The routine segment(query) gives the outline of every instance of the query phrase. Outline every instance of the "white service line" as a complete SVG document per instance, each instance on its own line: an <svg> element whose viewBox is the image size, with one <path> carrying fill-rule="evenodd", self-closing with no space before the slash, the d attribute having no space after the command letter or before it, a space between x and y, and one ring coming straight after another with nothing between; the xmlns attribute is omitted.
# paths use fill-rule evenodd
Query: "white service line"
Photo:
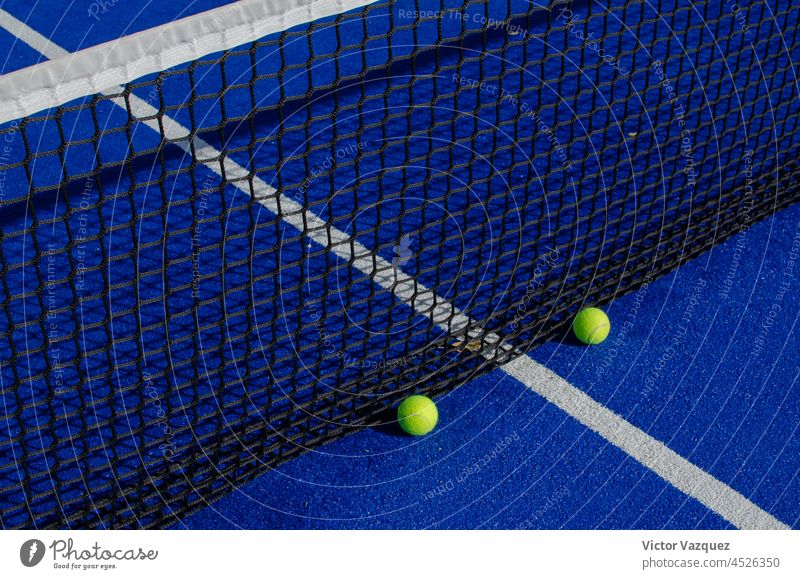
<svg viewBox="0 0 800 579"><path fill-rule="evenodd" d="M266 208L322 246L326 247L419 313L429 318L446 332L455 334L471 327L467 334L509 352L513 347L502 342L499 335L491 333L483 335L479 324L415 279L394 268L390 263L345 233L333 227L295 201L282 194L239 164L227 157L220 163L221 152L199 138L194 139L193 147L189 141L190 130L171 118L163 115L161 126L156 119L142 122L172 141L190 155L193 148L196 158L212 171L230 181L232 186L253 197ZM741 529L786 529L790 528L727 485L688 461L645 432L624 419L528 356L524 355L500 367L508 374L628 454L645 467ZM47 57L62 56L65 51L0 8L0 26ZM129 98L131 111L135 117L153 116L158 112L156 108L133 94ZM492 346L483 353L488 360L494 358L497 348ZM113 101L123 109L127 109L124 99L117 97ZM110 94L118 94L120 89L114 88Z"/></svg>

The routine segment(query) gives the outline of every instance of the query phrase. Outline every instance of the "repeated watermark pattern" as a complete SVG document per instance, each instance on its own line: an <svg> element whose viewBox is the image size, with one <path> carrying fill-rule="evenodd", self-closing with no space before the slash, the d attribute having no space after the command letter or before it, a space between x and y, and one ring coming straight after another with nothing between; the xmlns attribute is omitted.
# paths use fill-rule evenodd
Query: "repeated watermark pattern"
<svg viewBox="0 0 800 579"><path fill-rule="evenodd" d="M11 130L5 134L2 147L0 150L0 175L0 204L5 203L7 196L7 185L8 171L4 168L10 163L12 153L14 149L13 144L18 133L18 120L10 123Z"/></svg>
<svg viewBox="0 0 800 579"><path fill-rule="evenodd" d="M784 307L795 308L795 293L791 292L792 286L795 282L798 264L800 257L800 223L798 223L790 246L787 253L787 261L782 271L781 278L770 306L763 316L758 328L758 332L753 340L753 346L750 357L757 357L765 351L768 339L773 330L776 320L781 314ZM790 299L787 305L787 295Z"/></svg>
<svg viewBox="0 0 800 579"><path fill-rule="evenodd" d="M604 344L604 356L594 367L592 377L588 384L587 390L590 391L605 379L607 373L619 355L623 353L631 332L634 328L640 312L645 301L651 284L653 280L650 276L646 275L643 283L634 294L633 301L621 323L615 315L614 330Z"/></svg>
<svg viewBox="0 0 800 579"><path fill-rule="evenodd" d="M547 139L553 152L559 160L565 172L570 172L571 164L566 149L561 142L553 128L541 115L539 111L531 106L517 95L495 84L478 79L463 76L456 73L452 75L452 82L462 87L480 91L492 96L499 97L499 102L517 107L521 117L529 119L533 124L537 131Z"/></svg>
<svg viewBox="0 0 800 579"><path fill-rule="evenodd" d="M49 242L48 247L44 254L46 261L46 280L44 296L46 314L44 323L48 344L48 358L52 365L52 380L51 386L57 395L64 393L64 368L62 364L62 355L59 341L62 335L59 323L59 311L58 289L60 278L59 273L63 268L58 265L57 255L62 252L55 243Z"/></svg>
<svg viewBox="0 0 800 579"><path fill-rule="evenodd" d="M734 240L734 249L728 269L722 283L722 287L719 293L721 299L727 300L733 288L742 257L747 246L748 228L751 223L753 209L755 205L754 194L753 167L753 151L748 149L743 157L745 185L742 194L744 200L737 215L738 225L738 231Z"/></svg>
<svg viewBox="0 0 800 579"><path fill-rule="evenodd" d="M354 143L349 143L344 146L336 148L333 153L328 156L309 171L308 174L300 186L296 191L300 196L295 195L294 200L299 203L303 203L303 196L307 193L312 182L324 174L328 173L334 166L336 162L357 156L359 153L364 151L368 147L369 142L365 140Z"/></svg>
<svg viewBox="0 0 800 579"><path fill-rule="evenodd" d="M75 234L75 254L76 266L75 289L79 296L86 291L87 254L86 247L89 234L89 212L92 206L92 202L94 195L95 184L93 178L87 178L80 196L77 219L78 225Z"/></svg>
<svg viewBox="0 0 800 579"><path fill-rule="evenodd" d="M433 19L444 20L446 19L476 24L481 26L488 30L501 30L510 35L517 36L527 36L528 32L524 27L515 24L509 19L496 19L477 12L471 13L467 13L463 11L454 9L448 10L414 10L400 9L397 14L399 19L410 20L429 20Z"/></svg>
<svg viewBox="0 0 800 579"><path fill-rule="evenodd" d="M340 349L334 341L335 334L329 333L323 322L320 304L315 301L305 303L305 316L310 323L305 327L311 327L316 331L318 343L323 353L330 359L335 358L341 360L342 365L347 368L376 369L392 369L410 366L414 361L414 357L404 356L392 359L381 358L377 359L356 357L351 353Z"/></svg>
<svg viewBox="0 0 800 579"><path fill-rule="evenodd" d="M191 242L192 246L192 296L195 300L200 297L200 282L202 278L202 272L200 255L202 247L203 231L203 223L209 205L207 199L213 189L218 183L218 176L212 172L205 177L200 189L201 193L198 197L195 208L195 218L194 229Z"/></svg>
<svg viewBox="0 0 800 579"><path fill-rule="evenodd" d="M743 7L737 0L725 0L725 3L732 14L734 14L735 19L742 33L748 37L752 36L753 32L748 22L748 15L747 13L748 7Z"/></svg>
<svg viewBox="0 0 800 579"><path fill-rule="evenodd" d="M510 325L512 331L517 331L522 320L530 313L530 304L537 292L543 286L543 280L548 272L554 269L558 264L560 260L560 253L557 247L538 257L534 265L532 278L527 285L526 292L522 298L516 305L514 311L514 317Z"/></svg>
<svg viewBox="0 0 800 579"><path fill-rule="evenodd" d="M670 329L668 344L664 351L645 375L641 392L642 398L646 400L654 390L662 378L666 369L673 360L680 358L680 346L689 334L692 322L698 309L704 302L704 294L708 286L708 282L704 277L700 277L693 286L684 306L682 315L676 327Z"/></svg>
<svg viewBox="0 0 800 579"><path fill-rule="evenodd" d="M155 386L152 376L148 370L143 373L144 385L143 391L146 398L155 410L157 418L156 424L160 424L163 432L163 441L158 447L161 452L163 457L169 462L173 461L177 450L177 446L173 440L174 433L172 428L169 424L167 415L162 402L163 397Z"/></svg>
<svg viewBox="0 0 800 579"><path fill-rule="evenodd" d="M694 155L694 147L689 129L687 128L686 113L685 107L679 99L677 92L665 69L664 63L657 59L652 64L653 72L667 97L667 101L672 105L674 113L674 119L680 130L680 143L681 157L684 163L683 172L687 179L686 187L692 194L697 184L697 176Z"/></svg>
<svg viewBox="0 0 800 579"><path fill-rule="evenodd" d="M453 84L493 96L499 106L515 107L517 121L529 120L537 137L546 139L565 172L573 171L566 146L558 139L566 137L561 116L548 122L539 110L496 82L452 74ZM375 359L356 357L343 347L341 333L326 323L326 309L318 299L304 300L304 327L327 359L339 359L345 367L390 369L415 364L419 358ZM46 554L65 560L55 568L77 569L79 565L96 565L119 559L153 560L159 552L140 548L116 552L105 550L98 544L84 549L75 547L71 541L57 541L47 547L40 540L25 541L19 558L24 566L36 566ZM650 397L674 360L682 358L681 350L708 297L710 282L701 276L683 302L681 319L670 330L665 350L643 377L642 399ZM577 42L588 61L605 73L613 69L618 77L630 76L625 54L613 54L604 40L587 29L588 22L564 6L557 13L566 43L575 51ZM686 117L687 113L665 63L656 58L650 68L658 82L657 93L663 92L672 108L685 184L691 194L697 186L699 165L695 161L695 146ZM652 280L648 274L634 296L623 319L616 315L613 334L603 347L603 358L593 366L590 389L600 382L624 354L649 295ZM58 393L64 385L58 343L62 335L58 317L58 244L51 243L46 250L47 282L42 294L46 307L46 330ZM753 151L747 150L742 160L745 184L734 253L720 291L720 298L728 299L735 286L747 244L746 229L751 223L754 204ZM772 305L762 318L751 355L758 356L766 349L771 330L789 301L800 258L800 228L799 224ZM495 462L522 438L515 430L478 458L473 459L456 474L421 494L424 502L443 497L496 466ZM315 180L324 179L340 162L360 155L371 143L361 141L339 146L324 158L313 156L317 165L308 170L300 186L279 192L308 209L308 195ZM173 461L178 450L166 408L165 385L155 383L150 371L144 370L142 389L144 401L164 436L158 447L166 461ZM481 13L458 10L398 10L397 19L448 19L497 31L516 36L529 33L510 19L494 19ZM531 304L547 279L562 268L564 257L557 248L537 256L524 296L516 303L511 328L516 331L531 310ZM192 296L199 299L202 277L201 253L204 228L211 205L207 196L220 185L218 175L210 173L201 185L195 204L195 226L192 232ZM87 253L91 210L96 207L96 183L89 177L80 196L77 243L72 250L77 259L75 286L80 295L86 291ZM529 508L534 512L516 528L529 529L541 526L546 514L559 506L572 493L567 485L563 485ZM392 249L391 265L396 275L418 255L420 239L403 232ZM88 7L88 17L97 22L120 6L120 0L92 0ZM747 9L734 0L724 1L743 35L751 35ZM202 21L203 32L218 28L235 7L220 11L213 20ZM0 205L6 200L6 171L0 169ZM145 100L149 103L157 101L161 85L155 82ZM0 164L9 162L11 146L0 148ZM312 291L310 274L307 288L313 299L320 296ZM329 192L322 186L323 199ZM12 131L5 140L15 137Z"/></svg>
<svg viewBox="0 0 800 579"><path fill-rule="evenodd" d="M98 22L101 20L101 16L108 14L119 2L121 0L94 0L87 9L88 17Z"/></svg>

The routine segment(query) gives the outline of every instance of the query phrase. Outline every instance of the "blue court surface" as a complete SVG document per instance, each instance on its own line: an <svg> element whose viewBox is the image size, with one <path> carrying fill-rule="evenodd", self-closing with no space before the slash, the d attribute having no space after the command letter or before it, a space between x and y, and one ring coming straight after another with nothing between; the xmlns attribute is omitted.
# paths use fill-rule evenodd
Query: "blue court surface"
<svg viewBox="0 0 800 579"><path fill-rule="evenodd" d="M429 437L409 438L393 424L363 429L300 455L186 517L174 528L359 529L399 528L594 529L734 529L724 513L731 503L702 500L659 474L632 453L499 368L438 398L440 424ZM764 512L789 528L800 528L800 307L800 205L781 210L605 307L613 328L605 343L587 348L568 335L535 348L529 357L629 423L631 432L645 433L732 491L738 504ZM409 117L385 117L386 110L402 110L414 91L434 91L439 85L422 80L406 94L393 92L394 101L375 104L383 84L337 94L337 106L354 109L338 129L382 145L403 169L362 185L359 198L331 197L330 191L371 169L345 165L329 185L310 182L303 200L319 216L391 261L402 233L422 228L418 259L405 265L405 273L433 288L474 319L490 319L498 289L521 264L513 239L487 245L497 215L507 214L510 183L497 183L480 153L491 153L492 165L518 166L514 143L535 140L535 132L510 134L507 145L474 140L463 154L480 186L445 199L447 191L460 190L459 175L430 177L425 168L402 163L404 155L433 158L445 154L425 140L405 145L391 141L392 133L406 134ZM332 264L293 228L258 228L252 239L236 234L250 226L246 194L228 185L226 195L204 198L204 241L211 249L200 257L209 271L225 270L226 279L205 278L200 295L228 290L226 311L200 307L198 315L209 322L227 316L225 331L210 323L194 338L194 320L175 315L167 325L173 351L156 353L146 361L151 368L170 367L181 379L197 372L192 340L201 340L206 372L238 372L235 346L258 338L278 345L269 355L248 361L248 374L266 377L274 360L304 360L303 336L294 336L299 298L287 288L321 296L318 308L336 312L340 298L355 305L326 322L347 355L360 360L385 345L359 322L400 328L414 345L441 337L392 296L378 294L365 273ZM218 183L218 177L200 163L190 174L175 172L156 194L126 197L129 182L121 179L88 224L89 229L121 224L104 249L90 242L83 250L85 294L98 296L110 281L95 267L104 251L121 265L112 271L113 336L102 328L102 303L81 303L86 340L97 344L86 364L100 372L109 363L101 346L113 338L119 354L137 350L127 336L165 316L159 297L169 292L175 311L191 303L192 263L178 258L192 249L196 230L188 226L198 208L181 199L198 183ZM4 74L52 57L61 49L72 52L228 3L218 0L146 4L132 13L129 3L40 1L2 0L0 10L51 41L52 47L32 46L10 26L0 30ZM263 167L278 148L298 151L310 132L322 143L329 135L323 99L306 111L289 108L282 139L249 151L247 130L202 134L211 148L230 147L230 160L245 166L255 155ZM575 191L574 205L559 218L574 225L572 253L590 257L605 240L594 238L602 223L633 237L641 226L629 196L610 197L602 216ZM30 217L23 206L26 193L9 185L2 217L4 255L19 255L18 265L29 277ZM40 229L37 243L52 250L58 269L73 270L75 257L57 218L65 207L49 198L32 202L34 213L54 217L50 230ZM285 326L259 327L259 316L269 317L271 303L256 301L256 312L241 311L251 279L270 281L281 270ZM338 50L339 39L320 31L312 43L315 54L337 54L336 67L321 65L315 83L387 55L378 43L366 55ZM71 175L90 169L95 153L89 145L65 155L39 158L34 183L43 188L58 182L63 164ZM787 89L772 111L747 109L757 146L765 122L781 127L781 119L798 106L798 85L784 79ZM199 101L191 111L180 107L182 86L166 83L161 98L184 126L194 114L214 125L220 103ZM302 181L302 174L326 161L322 147L261 176L270 185ZM676 162L651 158L645 135L632 145L631 165L619 168L651 183L659 180L658 168ZM448 119L453 109L478 110L474 123L503 123L502 112L480 108L480 91L473 102L452 102L450 111L420 111L412 120L423 125ZM80 394L69 391L69 369L56 393L65 415L46 417L71 432L105 417L77 417L71 410ZM298 74L279 86L262 86L265 102L305 93L311 81ZM32 356L0 371L4 383L41 375L45 362ZM505 63L478 60L459 64L463 82L500 75ZM524 229L537 215L518 212L520 236L538 235L560 245L565 223ZM141 403L133 368L122 366L113 373L124 405ZM440 199L383 196L399 182L442 189ZM557 137L574 148L598 146L592 164L614 163L603 143L575 143L568 129ZM525 183L552 168L548 156L512 172ZM34 420L38 409L3 392L3 403L23 419ZM225 96L226 112L248 110L250 93L234 90ZM77 113L63 122L77 139L93 122ZM172 259L149 241L166 228L172 232ZM142 149L158 147L157 134L142 123L136 129ZM557 173L541 182L542 207L554 202ZM30 315L44 305L26 292L20 275L20 306ZM663 192L664 215L688 210L681 198ZM108 103L102 113L109 126L125 124L125 114ZM229 62L227 83L249 70L248 58ZM198 67L199 87L212 91L222 80ZM63 278L52 292L69 302L75 280ZM52 466L43 458L25 469L35 481ZM154 305L138 319L128 309L136 297ZM248 392L247 404L257 407L272 395L265 389ZM35 347L37 328L25 328L12 338ZM603 186L604 172L585 165L582 170L597 177L580 187ZM798 9L776 15L784 26L798 25ZM613 106L593 114L591 124L608 125ZM58 131L41 126L40 143L58 143ZM90 453L102 448L103 433L98 425L97 439L81 442ZM555 109L543 121L555 126L572 111ZM299 255L309 259L305 276L282 263L295 263ZM742 98L759 94L758 83L746 77ZM82 500L81 486L68 487L64 502ZM32 378L31 391L49 392L55 385ZM15 160L24 156L24 144L17 142L5 153ZM131 268L123 258L134 243L140 260ZM189 421L211 416L220 410L210 404ZM525 80L513 76L503 88L514 93ZM461 226L465 230L442 241L436 234ZM705 140L714 124L697 127L696 139ZM195 390L159 393L178 401ZM122 147L102 162L120 162L126 153ZM223 406L242 394L231 390L220 396ZM168 216L158 211L166 195L173 201ZM135 181L143 183L152 167L140 166ZM445 66L459 55L443 54L435 66ZM92 396L102 400L107 387L98 382ZM224 230L214 229L214 218L225 214ZM635 136L641 126L626 126L619 132ZM784 139L798 139L798 131L788 126ZM165 161L181 167L182 151ZM373 316L366 297L386 315ZM16 476L0 468L0 483ZM480 206L468 203L469 194L484 199ZM442 290L439 278L459 280ZM298 43L297 63L309 56ZM736 36L726 39L730 51L736 52ZM631 49L621 34L618 52ZM15 451L0 445L0 460ZM698 170L716 171L698 158ZM578 76L572 89L587 91ZM700 201L711 200L712 192L701 192ZM226 238L222 253L212 244ZM154 330L151 343L165 339ZM364 208L352 221L353 206ZM404 211L403 220L385 218ZM213 427L196 435L213 436Z"/></svg>

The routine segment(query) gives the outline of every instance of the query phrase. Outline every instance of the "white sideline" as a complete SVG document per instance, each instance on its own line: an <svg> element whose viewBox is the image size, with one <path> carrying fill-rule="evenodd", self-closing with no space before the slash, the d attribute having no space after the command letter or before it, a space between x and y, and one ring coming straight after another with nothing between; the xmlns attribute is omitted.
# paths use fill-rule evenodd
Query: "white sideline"
<svg viewBox="0 0 800 579"><path fill-rule="evenodd" d="M681 491L697 500L740 529L786 529L790 528L732 488L682 457L648 434L624 419L525 354L501 367L505 372L620 449ZM253 197L274 214L282 214L285 221L324 247L331 247L332 251L424 316L428 317L447 333L458 333L469 327L468 335L475 337L482 335L479 325L453 305L413 278L393 268L391 264L343 232L330 226L323 220L257 177L250 175L247 169L227 157L220 166L220 152L197 137L194 142L195 157L215 173L232 181L231 185ZM66 51L0 8L0 26L48 58L64 57ZM163 131L168 139L184 139L176 144L190 155L192 148L188 140L189 130L168 117L163 117ZM129 95L131 110L136 117L153 115L158 111L139 97ZM491 360L497 348L511 350L495 333L483 336L484 341L498 346L483 354ZM160 133L161 128L156 121L147 121L147 125ZM125 102L118 97L114 102L125 109Z"/></svg>

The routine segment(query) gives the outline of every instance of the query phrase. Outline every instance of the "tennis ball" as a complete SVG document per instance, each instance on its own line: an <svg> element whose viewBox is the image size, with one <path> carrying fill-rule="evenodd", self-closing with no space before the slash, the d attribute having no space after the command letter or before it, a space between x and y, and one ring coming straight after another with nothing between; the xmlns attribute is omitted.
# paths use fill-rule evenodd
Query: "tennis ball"
<svg viewBox="0 0 800 579"><path fill-rule="evenodd" d="M593 307L589 307L580 311L576 316L572 325L575 336L582 342L586 344L598 344L604 341L610 332L610 321L606 314L600 309Z"/></svg>
<svg viewBox="0 0 800 579"><path fill-rule="evenodd" d="M397 411L398 421L402 429L407 433L411 435L418 436L426 435L432 431L436 425L438 420L438 411L436 405L430 398L420 395L412 395L404 400L399 406Z"/></svg>

